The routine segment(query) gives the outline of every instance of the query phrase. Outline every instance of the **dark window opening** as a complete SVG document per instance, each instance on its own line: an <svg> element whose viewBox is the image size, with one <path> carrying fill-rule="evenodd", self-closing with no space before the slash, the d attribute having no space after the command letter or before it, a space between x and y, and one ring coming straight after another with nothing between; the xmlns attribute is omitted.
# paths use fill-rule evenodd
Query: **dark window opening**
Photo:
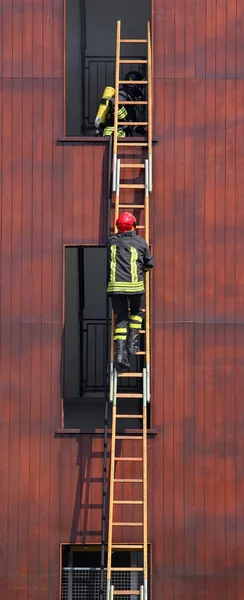
<svg viewBox="0 0 244 600"><path fill-rule="evenodd" d="M63 365L63 393L64 427L74 429L78 428L88 430L103 429L104 425L105 379L105 371L107 363L107 358L105 350L106 318L106 273L107 251L105 247L71 246L65 246L64 299L64 329L63 336L64 342ZM142 393L142 381L138 378L124 378L119 380L118 391L132 393ZM140 413L142 400L137 398L126 399L118 403L118 413L129 414L135 414ZM119 420L117 431L122 431L130 429L141 429L143 420L126 418L127 420ZM131 372L142 371L143 363L143 357L134 355L131 359ZM109 329L109 341L111 329L111 308L110 306ZM148 405L148 429L150 426L150 414ZM111 427L111 412L110 410L108 427ZM141 349L143 350L143 344L144 336L142 336Z"/></svg>
<svg viewBox="0 0 244 600"><path fill-rule="evenodd" d="M61 558L62 579L61 600L77 600L81 598L84 600L100 600L100 572L101 550L100 546L78 545L62 545ZM143 571L131 571L112 571L112 583L116 589L131 590L138 590L139 586L143 584ZM115 568L143 567L143 553L140 551L122 551L117 550L112 553L112 566ZM150 600L150 546L148 546L148 600ZM121 600L133 600L137 596L129 594L120 596ZM106 568L104 574L104 600L106 600ZM107 553L105 553L105 565L107 561Z"/></svg>
<svg viewBox="0 0 244 600"><path fill-rule="evenodd" d="M146 24L151 18L151 0L126 0L122 3L118 0L105 0L101 2L97 0L66 0L66 44L65 55L66 59L65 70L65 136L95 136L94 121L104 88L108 85L114 86L115 72L116 23L120 19L122 23L122 37L131 39L146 38ZM146 44L122 44L121 49L121 57L125 58L140 59L146 58ZM140 64L123 65L122 76L131 70L138 70L144 72ZM143 120L143 115L137 120Z"/></svg>

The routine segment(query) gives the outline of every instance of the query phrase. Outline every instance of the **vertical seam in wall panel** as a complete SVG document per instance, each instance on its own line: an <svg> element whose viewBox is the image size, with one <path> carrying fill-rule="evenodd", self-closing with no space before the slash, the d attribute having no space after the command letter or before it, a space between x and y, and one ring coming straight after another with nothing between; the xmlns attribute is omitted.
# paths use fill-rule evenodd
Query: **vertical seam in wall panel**
<svg viewBox="0 0 244 600"><path fill-rule="evenodd" d="M0 181L0 226L1 230L0 249L0 374L1 376L2 369L1 365L2 365L2 332L1 322L2 308L2 272L3 250L3 237L2 233L3 229L3 179L1 176ZM1 165L2 167L3 155L3 81L0 77L0 113L1 125L0 129L1 133L0 146L0 151ZM1 60L1 67L3 63ZM2 15L3 13L3 7L2 9ZM1 18L1 24L3 21ZM3 44L2 47L3 50Z"/></svg>
<svg viewBox="0 0 244 600"><path fill-rule="evenodd" d="M31 420L32 414L31 409L32 375L32 344L33 332L32 323L33 319L32 306L32 299L33 295L32 290L32 280L33 258L33 81L31 88L32 120L31 127L32 139L31 148L32 152L31 159L31 163L32 167L31 172L31 226L30 261L30 379L29 383L30 397L29 427L29 492L28 515L28 531L30 527L30 505L31 489L30 485L31 477ZM27 567L29 571L30 553L30 539L28 534L27 551ZM29 582L28 580L27 589L27 600L31 600L29 594Z"/></svg>
<svg viewBox="0 0 244 600"><path fill-rule="evenodd" d="M63 41L64 45L63 60L63 135L66 136L66 4L67 0L64 0L63 22Z"/></svg>
<svg viewBox="0 0 244 600"><path fill-rule="evenodd" d="M51 210L51 268L50 291L51 308L50 339L50 387L49 400L50 406L49 410L50 420L50 433L49 456L49 507L49 514L48 551L48 560L51 561L51 519L52 515L51 496L52 452L52 446L53 438L51 430L53 419L53 406L54 402L53 393L53 384L52 386L53 378L53 321L55 317L53 315L53 271L54 249L54 236L53 232L54 218L53 219L54 212L53 210L54 188L55 181L54 176L54 148L52 142L52 168L51 172L52 174L51 189L52 193ZM50 132L51 140L53 140L54 118L55 83L53 78L52 93L52 131ZM50 577L48 577L48 599L53 597L50 588ZM54 27L54 20L53 25Z"/></svg>
<svg viewBox="0 0 244 600"><path fill-rule="evenodd" d="M173 152L174 163L173 168L173 188L174 192L173 197L173 220L172 253L172 265L173 269L172 276L173 299L172 314L172 369L172 418L173 422L172 433L172 450L173 448L172 465L173 474L172 483L172 494L173 498L172 517L172 527L173 541L175 537L175 498L175 469L176 465L175 452L175 442L176 438L175 431L175 417L176 413L175 408L175 404L176 400L175 395L176 391L175 378L176 374L175 361L175 343L176 329L175 318L176 306L175 308L176 300L175 295L176 283L175 279L176 265L176 249L175 238L176 234L175 230L176 224L176 202L175 198L176 182L176 156L175 152L176 148L176 92L177 82L175 76L175 8L174 10L174 74L171 83L173 86L173 140L174 145ZM172 559L174 580L173 583L173 589L175 594L175 565L174 542L172 548L173 552L173 561Z"/></svg>
<svg viewBox="0 0 244 600"><path fill-rule="evenodd" d="M193 349L192 353L193 357L193 406L194 428L194 442L196 437L196 364L196 351L195 347L196 331L196 323L195 325L196 317L196 179L195 156L195 141L196 119L196 83L194 83L193 96L193 111L194 109L193 126L194 133L193 140L193 187L194 195L193 218L193 266L193 318L194 322L193 327ZM194 578L196 571L196 528L195 524L196 516L196 449L194 443L194 454L193 458L194 468L194 483L193 500L194 504L193 508L194 530L193 536L194 550ZM196 0L195 1L195 26L194 47L196 50L197 44L197 38L196 33L197 29L196 24ZM195 56L194 73L196 77L196 51Z"/></svg>
<svg viewBox="0 0 244 600"><path fill-rule="evenodd" d="M11 326L12 316L12 302L11 291L10 296L9 303L10 307L9 320L9 329L10 351L9 358L10 362L9 383L9 396L8 433L9 438L8 465L8 481L7 485L8 503L7 546L7 575L8 579L7 584L7 592L9 589L9 575L11 567L9 564L9 527L10 517L9 513L10 505L10 481L11 469L10 458L11 454L10 449L11 440L10 429L11 412L12 390L12 330ZM10 237L11 241L10 262L10 283L12 280L12 264L13 258L12 243L13 235L12 231L13 199L13 80L11 86L11 101L12 103L11 118L11 169L10 192L11 196L10 208L11 230Z"/></svg>
<svg viewBox="0 0 244 600"><path fill-rule="evenodd" d="M12 27L12 45L11 62L11 77L13 77L13 66L14 62L13 57L13 21L14 23L13 16L13 10L14 0L12 0L12 17L11 21Z"/></svg>
<svg viewBox="0 0 244 600"><path fill-rule="evenodd" d="M166 144L166 139L164 135L163 142L163 171L164 175L163 182L163 221L162 225L163 233L163 262L163 283L165 280L165 270L164 266L165 264L165 216L166 208L165 210L166 198L165 178L166 168L165 162ZM165 520L165 451L166 443L164 435L163 442L163 466L162 489L162 496L163 504L162 508L163 512L163 524ZM164 132L166 128L166 113L165 90L165 81L163 78L164 100L163 110L164 120ZM165 326L163 329L163 335L164 337L162 346L163 348L162 358L163 364L163 369L165 373ZM165 386L165 382L163 379L163 407L164 407L162 412L163 416L163 426L165 423L165 404L164 400ZM165 73L165 35L164 37L164 75ZM165 303L164 301L163 310L163 321L165 321L164 315L165 311ZM163 561L163 573L165 576L165 564ZM165 30L165 20L164 22L164 32ZM156 301L156 292L155 294L155 303Z"/></svg>
<svg viewBox="0 0 244 600"><path fill-rule="evenodd" d="M183 134L184 138L183 149L183 163L184 167L183 172L183 249L183 308L183 318L184 322L183 339L183 383L182 387L183 399L183 422L182 426L183 440L183 446L182 450L183 454L183 463L184 467L183 478L183 562L184 574L186 570L186 555L185 548L186 526L185 513L186 515L186 460L185 437L186 429L185 425L186 415L186 405L187 401L186 394L186 356L185 358L186 350L186 310L185 300L186 280L186 273L185 269L186 261L186 242L185 244L186 221L186 151L185 147L186 143L186 93L187 89L186 72L186 41L184 46L185 50L185 77L183 83ZM186 38L186 1L185 3L185 40Z"/></svg>
<svg viewBox="0 0 244 600"><path fill-rule="evenodd" d="M234 308L234 313L235 317L234 320L235 324L234 333L234 398L234 441L235 457L237 457L237 419L236 396L237 389L236 380L237 351L237 327L236 323L237 317L236 294L237 290L237 264L236 260L237 252L237 243L236 234L235 235L235 261L234 265L235 273L235 285ZM237 176L236 159L237 148L236 131L236 124L237 108L236 104L237 100L237 81L236 77L237 73L237 0L236 1L236 10L235 33L235 58L236 62L235 67L235 104L234 108L235 122L234 132L235 138L235 146L234 150L235 156L235 169L234 174L235 196L234 200L235 204L235 217L234 228L236 233L237 224L236 215L236 180ZM237 460L235 460L235 516L237 513ZM235 545L237 548L237 519L235 519ZM235 573L237 573L238 555L237 557L237 550L235 553Z"/></svg>
<svg viewBox="0 0 244 600"><path fill-rule="evenodd" d="M206 205L205 201L206 193L206 173L204 173L204 198L203 221L203 299L203 371L203 457L203 468L204 466L203 475L205 477L206 467L206 418L205 409L206 387L206 323L205 325L206 317L206 308L205 304L206 290L206 266L205 259L206 237ZM207 116L206 111L206 95L207 91L206 87L207 67L207 4L208 0L205 0L205 35L204 44L205 56L203 81L204 107L204 156L206 156L206 120ZM206 490L204 484L203 495L203 508L204 514L203 518L204 528L203 536L204 542L204 566L205 588L206 590L206 564L207 560L206 551Z"/></svg>
<svg viewBox="0 0 244 600"><path fill-rule="evenodd" d="M38 518L38 596L39 596L41 576L40 570L40 552L41 512L41 486L42 448L43 443L42 436L43 399L43 377L45 373L43 370L43 354L45 350L45 345L42 343L45 336L45 328L43 331L43 260L40 266L40 299L41 303L40 330L40 374L41 378L40 389L40 412L39 435L39 463L38 467L39 479L39 495ZM43 209L44 205L43 200L43 195L44 191L43 184L43 171L44 157L43 148L44 126L44 78L43 77L39 84L41 89L40 93L42 101L41 104L41 129L40 133L41 149L41 193L40 195L42 204L41 211L40 244L41 256L43 256ZM43 15L44 9L42 5L42 75L43 73Z"/></svg>
<svg viewBox="0 0 244 600"><path fill-rule="evenodd" d="M21 20L21 27L22 35L21 40L22 44L21 45L21 60L22 58L21 65L21 75L23 81L24 69L24 53L23 34L24 30L23 23L24 5L24 0L22 0ZM22 103L23 101L23 86L22 88ZM23 120L22 122L22 130L23 128ZM23 171L22 172L23 174Z"/></svg>
<svg viewBox="0 0 244 600"><path fill-rule="evenodd" d="M0 66L1 80L3 77L3 2L1 2L0 5L0 32L1 30L0 39L0 45L1 49L0 62ZM2 110L1 113L2 115Z"/></svg>
<svg viewBox="0 0 244 600"><path fill-rule="evenodd" d="M225 94L224 102L224 123L225 131L224 129L225 157L225 200L224 204L225 210L224 229L225 233L224 244L224 272L225 290L224 305L225 321L224 342L225 362L224 360L225 383L224 387L225 391L224 413L225 433L225 470L224 474L225 482L224 488L225 488L224 504L225 518L224 528L225 550L225 564L227 564L227 488L227 418L227 344L227 332L226 328L227 314L227 263L227 175L226 177L227 171L227 135L226 131L227 127L227 89L226 78L224 79L224 96ZM225 55L224 60L226 77L227 77L227 0L226 0L225 5Z"/></svg>
<svg viewBox="0 0 244 600"><path fill-rule="evenodd" d="M22 246L23 238L23 82L22 80L21 89L21 137L22 145L21 168L21 191L20 214L20 295L19 299L20 303L20 336L19 349L20 353L19 358L19 451L18 474L18 497L17 520L18 525L16 534L17 536L17 556L18 574L21 570L19 563L19 552L21 531L20 522L20 504L21 500L20 493L20 483L21 461L21 418L23 401L22 396L22 368L21 359L23 355L23 350L22 346L23 340L23 312L22 289L23 264L22 260L23 250Z"/></svg>
<svg viewBox="0 0 244 600"><path fill-rule="evenodd" d="M213 194L214 202L214 228L213 251L213 263L214 269L213 286L214 284L213 295L214 300L213 307L214 312L213 317L213 378L214 376L213 385L213 416L214 424L213 422L214 442L213 446L214 458L214 471L213 475L214 483L214 504L213 511L215 524L214 529L214 553L215 559L214 570L216 574L216 559L217 537L217 524L216 505L217 501L216 490L216 474L217 470L216 451L216 427L217 423L216 388L216 345L218 341L216 322L216 280L217 270L216 266L217 254L216 244L217 214L216 198L217 186L217 176L216 172L218 157L217 145L218 141L217 132L217 83L216 79L217 75L217 39L218 29L217 25L218 21L218 9L217 0L215 0L215 26L214 33L215 39L214 68L214 96L215 100L214 121L214 130L215 134L214 145L214 196ZM214 579L214 592L216 595L216 576ZM206 447L205 449L205 457L206 455Z"/></svg>

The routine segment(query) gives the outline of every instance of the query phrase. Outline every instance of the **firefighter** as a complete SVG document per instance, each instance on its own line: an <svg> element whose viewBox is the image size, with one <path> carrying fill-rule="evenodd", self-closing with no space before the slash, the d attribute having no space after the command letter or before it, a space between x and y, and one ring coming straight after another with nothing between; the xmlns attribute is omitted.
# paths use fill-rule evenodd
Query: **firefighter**
<svg viewBox="0 0 244 600"><path fill-rule="evenodd" d="M109 277L107 289L107 293L111 296L112 306L116 317L114 337L116 352L116 361L118 368L122 370L130 367L128 356L128 349L130 354L136 354L139 350L138 335L142 325L142 305L144 293L144 272L154 266L154 261L147 244L145 240L137 235L136 230L136 220L134 216L128 212L124 212L118 218L116 222L118 233L111 235L108 240L108 271Z"/></svg>
<svg viewBox="0 0 244 600"><path fill-rule="evenodd" d="M95 120L96 135L108 136L112 134L114 130L114 114L115 90L113 87L107 86L104 91L98 111ZM138 121L138 109L133 105L126 105L124 106L120 104L118 108L118 120L126 122L124 127L118 127L118 137L125 137L134 133L142 136L146 129L139 125L135 127L129 127L128 122L131 121ZM139 101L144 100L144 86L139 84L123 84L119 86L119 101ZM143 77L141 73L136 71L131 71L125 75L125 81L143 81Z"/></svg>

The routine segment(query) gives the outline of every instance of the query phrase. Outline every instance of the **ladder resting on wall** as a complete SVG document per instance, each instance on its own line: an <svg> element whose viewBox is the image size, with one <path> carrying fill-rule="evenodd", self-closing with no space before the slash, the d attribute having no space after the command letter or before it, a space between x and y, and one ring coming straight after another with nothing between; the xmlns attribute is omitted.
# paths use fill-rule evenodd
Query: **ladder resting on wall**
<svg viewBox="0 0 244 600"><path fill-rule="evenodd" d="M140 368L136 368L136 372L118 373L113 360L114 355L113 340L111 342L110 387L110 400L112 404L112 430L109 495L108 547L107 568L107 600L112 600L117 597L133 599L137 597L141 600L148 600L148 553L147 530L147 404L150 400L150 323L149 300L149 273L145 274L145 312L144 327L140 332L140 338L144 339L143 350L138 351ZM117 21L115 85L115 102L113 156L113 176L112 187L114 196L115 214L115 223L121 211L127 209L131 212L140 210L140 222L138 227L149 245L149 201L152 190L152 84L151 46L150 23L147 24L147 38L141 40L121 39L121 22ZM141 141L125 138L117 138L118 127L125 124L118 120L119 104L145 105L147 117L144 122L129 123L131 126L142 125L147 128L147 138ZM121 43L144 43L147 48L147 59L140 60L146 67L147 72L146 79L142 82L121 80L121 70L124 64L133 64L133 59L120 59ZM119 84L127 85L140 84L146 85L147 92L146 99L139 101L119 101ZM113 566L113 554L116 550L128 553L138 551L143 558L141 566L119 567ZM141 508L141 517L139 521L122 521L117 521L114 515L117 506L137 506ZM115 574L118 570L122 571L140 572L143 577L135 577L131 579L139 584L134 584L131 590L120 588L115 584ZM118 379L123 377L141 381L141 393L118 392ZM142 430L131 435L122 434L117 431L119 425L127 418L132 419L139 419L142 424ZM122 532L126 527L133 531L137 530L140 538L138 543L118 543L116 532L120 527ZM123 203L120 198L120 192L129 188L132 192L136 190L142 197L140 203ZM123 400L138 398L139 412L134 414L124 414L123 407ZM137 447L136 456L124 456L124 452L118 453L118 444L122 449L127 440L133 440ZM123 476L124 470L122 465L127 462L138 465L137 477L127 478ZM143 183L136 183L137 179L134 175L132 183L126 183L123 177L129 169L134 174L143 174ZM128 487L130 483L137 487L137 500L128 497ZM130 147L130 161L126 162L126 155L121 158L124 149ZM116 472L120 463L123 475L117 476ZM114 317L113 315L112 332L114 328Z"/></svg>

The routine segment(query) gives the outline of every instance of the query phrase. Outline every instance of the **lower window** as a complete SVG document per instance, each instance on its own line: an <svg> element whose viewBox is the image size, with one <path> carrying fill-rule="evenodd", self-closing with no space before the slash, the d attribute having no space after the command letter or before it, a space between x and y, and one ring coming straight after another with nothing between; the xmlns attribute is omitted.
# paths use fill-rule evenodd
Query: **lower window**
<svg viewBox="0 0 244 600"><path fill-rule="evenodd" d="M64 262L65 266L64 279L64 318L63 341L63 396L64 428L90 430L103 429L104 425L105 378L107 359L105 348L106 330L109 325L109 342L110 340L111 314L111 305L109 315L109 323L106 322L106 275L107 253L106 247L92 246L64 246ZM118 384L119 392L141 393L141 380L132 378L121 378ZM126 414L138 414L141 399L133 398L125 399L120 409ZM128 419L122 421L120 427L140 429L142 425L142 420ZM133 356L131 360L131 370L135 372L142 371L141 356ZM111 425L111 407L109 407L109 428ZM148 405L148 427L150 427L149 410Z"/></svg>
<svg viewBox="0 0 244 600"><path fill-rule="evenodd" d="M100 567L101 555L101 546L97 545L67 545L63 544L61 548L61 561L62 577L61 600L100 600L101 580L101 571ZM112 572L112 583L117 590L138 590L138 586L143 585L143 571L129 571L131 567L143 567L143 555L141 551L131 551L117 550L113 552L112 562L112 566L119 568ZM150 545L148 548L148 600L150 600ZM134 594L128 595L120 595L121 600L135 600L139 597ZM103 598L106 600L106 581L107 571L105 568L104 573ZM105 554L105 566L107 561L107 554ZM128 567L128 571L119 569Z"/></svg>

